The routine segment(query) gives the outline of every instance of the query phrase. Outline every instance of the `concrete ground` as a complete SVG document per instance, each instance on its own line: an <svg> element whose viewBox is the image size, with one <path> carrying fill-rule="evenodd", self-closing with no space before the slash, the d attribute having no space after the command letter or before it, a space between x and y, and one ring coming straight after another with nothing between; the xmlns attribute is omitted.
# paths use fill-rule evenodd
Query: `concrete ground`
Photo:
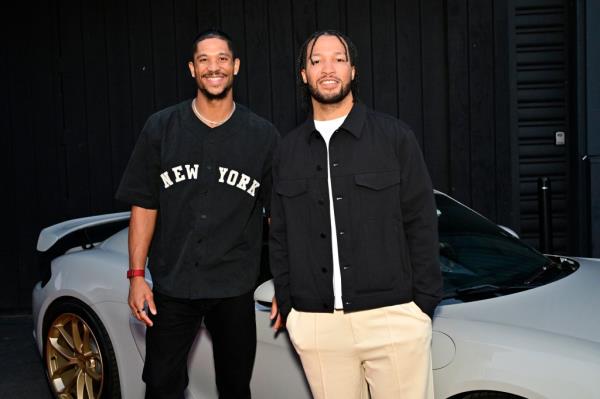
<svg viewBox="0 0 600 399"><path fill-rule="evenodd" d="M32 315L0 315L0 399L19 399L23 398L40 399L48 399L52 398L46 379L41 359L34 344L32 333Z"/></svg>

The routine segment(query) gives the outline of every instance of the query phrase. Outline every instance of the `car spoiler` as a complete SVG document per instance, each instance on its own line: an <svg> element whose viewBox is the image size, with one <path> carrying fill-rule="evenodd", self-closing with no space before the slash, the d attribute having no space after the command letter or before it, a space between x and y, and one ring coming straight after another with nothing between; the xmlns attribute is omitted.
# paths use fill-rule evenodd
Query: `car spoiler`
<svg viewBox="0 0 600 399"><path fill-rule="evenodd" d="M130 212L121 212L119 213L114 213L74 219L60 223L44 228L40 233L37 244L37 250L41 252L46 252L51 248L59 241L65 237L79 231L86 230L94 227L121 222L130 219ZM91 242L85 242L81 245L92 245L93 241Z"/></svg>

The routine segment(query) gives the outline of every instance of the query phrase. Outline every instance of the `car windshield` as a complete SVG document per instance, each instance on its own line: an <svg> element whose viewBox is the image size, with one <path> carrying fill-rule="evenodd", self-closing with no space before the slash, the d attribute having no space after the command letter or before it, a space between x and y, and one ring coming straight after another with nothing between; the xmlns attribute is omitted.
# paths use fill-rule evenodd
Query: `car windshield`
<svg viewBox="0 0 600 399"><path fill-rule="evenodd" d="M457 290L481 286L501 286L520 285L537 270L551 261L533 248L525 244L502 229L487 219L445 195L435 193L438 212L440 247L440 258L441 268L444 279L444 291L447 296Z"/></svg>

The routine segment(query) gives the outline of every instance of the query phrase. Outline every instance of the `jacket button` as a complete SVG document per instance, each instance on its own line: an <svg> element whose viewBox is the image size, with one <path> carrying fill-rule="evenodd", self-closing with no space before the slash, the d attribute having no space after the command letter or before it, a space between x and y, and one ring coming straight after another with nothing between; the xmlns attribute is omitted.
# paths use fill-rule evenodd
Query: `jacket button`
<svg viewBox="0 0 600 399"><path fill-rule="evenodd" d="M323 309L327 309L327 304L326 303L322 303L322 305Z"/></svg>
<svg viewBox="0 0 600 399"><path fill-rule="evenodd" d="M345 301L344 304L346 305L350 305L353 304L349 301Z"/></svg>
<svg viewBox="0 0 600 399"><path fill-rule="evenodd" d="M324 204L324 200L323 199L319 199L318 202L318 204L323 205Z"/></svg>
<svg viewBox="0 0 600 399"><path fill-rule="evenodd" d="M334 167L338 167L339 166L339 162L335 161L334 161L332 165Z"/></svg>
<svg viewBox="0 0 600 399"><path fill-rule="evenodd" d="M207 219L207 215L205 214L201 214L200 217L202 219Z"/></svg>
<svg viewBox="0 0 600 399"><path fill-rule="evenodd" d="M196 267L198 267L199 266L199 262L196 261L194 265Z"/></svg>
<svg viewBox="0 0 600 399"><path fill-rule="evenodd" d="M202 239L198 239L197 242L198 244L202 243Z"/></svg>
<svg viewBox="0 0 600 399"><path fill-rule="evenodd" d="M327 237L325 233L320 233L320 237L322 238L326 238Z"/></svg>
<svg viewBox="0 0 600 399"><path fill-rule="evenodd" d="M346 233L344 231L340 231L339 234L341 236L342 236Z"/></svg>
<svg viewBox="0 0 600 399"><path fill-rule="evenodd" d="M316 165L316 169L317 171L321 171L322 170L322 166L320 165Z"/></svg>
<svg viewBox="0 0 600 399"><path fill-rule="evenodd" d="M339 201L343 199L343 197L342 196L338 196L335 198L337 202L338 201Z"/></svg>
<svg viewBox="0 0 600 399"><path fill-rule="evenodd" d="M322 273L326 274L327 273L327 269L323 267L324 268L321 268Z"/></svg>
<svg viewBox="0 0 600 399"><path fill-rule="evenodd" d="M350 269L352 267L348 266L343 266L343 270L345 270L345 271Z"/></svg>

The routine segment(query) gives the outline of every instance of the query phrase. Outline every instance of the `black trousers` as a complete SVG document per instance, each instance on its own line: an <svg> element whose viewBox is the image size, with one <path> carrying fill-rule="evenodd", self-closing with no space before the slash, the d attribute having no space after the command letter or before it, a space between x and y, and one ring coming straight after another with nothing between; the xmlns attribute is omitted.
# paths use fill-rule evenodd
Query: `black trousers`
<svg viewBox="0 0 600 399"><path fill-rule="evenodd" d="M146 329L146 352L143 379L146 384L146 399L182 399L188 383L187 361L189 352L203 320L211 335L215 368L216 383L220 399L251 399L250 385L256 350L256 332L255 309L252 292L237 297L218 299L201 299L193 300L173 298L154 291L154 298L157 309L157 316L149 315L155 325Z"/></svg>

